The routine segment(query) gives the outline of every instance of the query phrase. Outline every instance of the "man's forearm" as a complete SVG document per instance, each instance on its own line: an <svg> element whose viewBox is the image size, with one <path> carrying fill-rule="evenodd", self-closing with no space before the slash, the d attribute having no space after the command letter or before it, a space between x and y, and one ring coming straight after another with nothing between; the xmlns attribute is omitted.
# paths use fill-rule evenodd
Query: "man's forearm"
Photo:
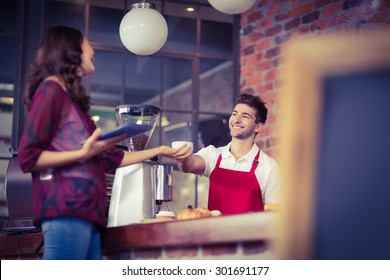
<svg viewBox="0 0 390 280"><path fill-rule="evenodd" d="M187 158L179 161L177 161L179 169L183 172L186 173L192 173L198 175L199 175L203 174L205 167L205 165L203 160L200 156L194 155L192 155Z"/></svg>
<svg viewBox="0 0 390 280"><path fill-rule="evenodd" d="M191 171L191 160L193 156L191 156L186 159L179 161L177 161L178 167L182 172L186 173L190 173Z"/></svg>

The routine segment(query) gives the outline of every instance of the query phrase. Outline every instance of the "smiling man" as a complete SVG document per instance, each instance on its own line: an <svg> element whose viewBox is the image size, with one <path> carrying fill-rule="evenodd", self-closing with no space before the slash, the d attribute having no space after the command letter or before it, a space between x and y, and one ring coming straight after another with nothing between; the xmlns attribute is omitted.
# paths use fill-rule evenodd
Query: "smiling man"
<svg viewBox="0 0 390 280"><path fill-rule="evenodd" d="M263 100L259 97L241 93L237 98L235 106L229 120L229 128L232 139L230 143L223 147L208 146L185 158L178 161L179 169L186 173L209 176L210 182L208 204L208 210L219 210L223 214L234 214L279 209L281 188L280 179L280 170L276 161L260 150L254 142L256 136L260 131L266 121L268 111Z"/></svg>

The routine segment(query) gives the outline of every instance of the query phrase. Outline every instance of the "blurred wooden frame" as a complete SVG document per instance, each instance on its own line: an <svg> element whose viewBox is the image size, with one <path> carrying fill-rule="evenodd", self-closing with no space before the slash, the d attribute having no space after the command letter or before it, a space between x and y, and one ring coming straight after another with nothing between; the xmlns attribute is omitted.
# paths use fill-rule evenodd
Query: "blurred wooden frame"
<svg viewBox="0 0 390 280"><path fill-rule="evenodd" d="M314 201L317 170L317 146L322 105L323 91L322 85L325 78L329 75L351 73L357 71L375 69L382 67L390 67L390 30L374 31L362 31L353 33L347 32L307 38L295 38L286 44L282 53L285 55L284 73L285 82L281 97L281 108L279 121L282 126L280 133L280 139L281 147L279 156L284 174L284 186L283 209L274 248L278 259L313 259L313 254Z"/></svg>

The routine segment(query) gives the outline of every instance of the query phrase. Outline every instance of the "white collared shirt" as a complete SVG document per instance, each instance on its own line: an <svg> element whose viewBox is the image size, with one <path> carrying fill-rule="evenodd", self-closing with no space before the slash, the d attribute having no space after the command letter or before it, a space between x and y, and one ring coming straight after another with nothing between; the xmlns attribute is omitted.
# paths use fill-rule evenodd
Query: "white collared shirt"
<svg viewBox="0 0 390 280"><path fill-rule="evenodd" d="M223 147L219 147L217 148L212 145L206 147L195 153L204 159L206 167L203 175L209 177L215 167L218 157L222 152L222 159L220 164L220 168L228 169L232 170L249 172L251 168L254 159L259 150L258 146L254 144L249 153L236 161L234 157L230 152L231 142L229 144ZM262 151L260 153L258 166L255 171L256 176L261 188L264 204L269 204L280 203L281 183L280 172L280 168L277 162Z"/></svg>

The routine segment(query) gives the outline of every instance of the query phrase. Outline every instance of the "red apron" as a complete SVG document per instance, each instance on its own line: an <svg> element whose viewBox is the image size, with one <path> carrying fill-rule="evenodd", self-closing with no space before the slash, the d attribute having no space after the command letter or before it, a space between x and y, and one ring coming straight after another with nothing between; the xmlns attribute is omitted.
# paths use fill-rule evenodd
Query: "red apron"
<svg viewBox="0 0 390 280"><path fill-rule="evenodd" d="M255 158L250 171L248 172L231 170L220 168L220 163L222 159L222 153L218 158L215 168L210 175L210 183L209 192L208 209L213 210L219 210L223 214L231 214L244 213L264 210L260 185L256 177L255 172L258 162L260 151L259 151Z"/></svg>

